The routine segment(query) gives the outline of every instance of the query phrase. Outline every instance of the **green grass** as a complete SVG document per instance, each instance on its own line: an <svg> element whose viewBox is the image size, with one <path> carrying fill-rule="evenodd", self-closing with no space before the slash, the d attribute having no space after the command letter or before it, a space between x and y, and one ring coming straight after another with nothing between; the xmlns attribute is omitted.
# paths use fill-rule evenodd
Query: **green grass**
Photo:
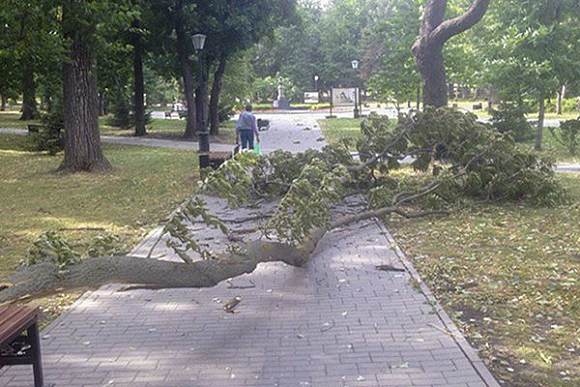
<svg viewBox="0 0 580 387"><path fill-rule="evenodd" d="M148 133L147 137L151 138L170 139L177 140L181 139L185 130L186 124L185 120L153 118L147 128ZM230 120L220 125L220 134L212 138L212 141L222 143L235 143L235 121ZM108 125L109 117L102 117L99 119L100 125L100 131L102 135L123 136L131 136L135 133L133 129L122 129Z"/></svg>
<svg viewBox="0 0 580 387"><path fill-rule="evenodd" d="M0 112L0 128L17 128L26 129L28 124L35 124L39 123L39 120L25 121L20 121L19 119L21 115L18 111L14 110L7 110L9 111Z"/></svg>
<svg viewBox="0 0 580 387"><path fill-rule="evenodd" d="M186 123L185 120L163 119L154 118L148 128L148 138L175 139L181 139L184 132ZM0 112L0 128L15 128L26 129L28 124L36 124L40 122L39 120L25 121L19 121L20 113L14 110L9 111ZM108 125L109 117L99 117L100 131L102 135L123 136L131 136L135 133L133 129L121 129ZM220 127L220 134L212 139L212 141L223 143L235 143L235 121L229 121L224 123Z"/></svg>
<svg viewBox="0 0 580 387"><path fill-rule="evenodd" d="M542 149L541 153L545 155L554 157L558 162L580 163L580 156L572 156L566 147L559 143L548 128L545 128L543 138L542 145ZM530 149L534 150L535 140L530 140L520 145L524 148ZM558 136L560 132L560 128L554 128L554 133ZM580 152L580 149L577 150Z"/></svg>
<svg viewBox="0 0 580 387"><path fill-rule="evenodd" d="M0 135L0 227L0 280L15 271L25 257L34 240L45 231L56 231L69 240L77 251L84 255L96 236L108 233L117 234L129 250L193 191L197 177L197 158L193 152L169 149L104 145L104 153L114 167L113 171L103 174L90 174L82 173L64 176L53 172L62 160L62 155L52 156L25 152L26 136ZM37 301L44 310L48 320L52 319L76 298L76 293L51 297ZM91 231L82 228L96 229Z"/></svg>
<svg viewBox="0 0 580 387"><path fill-rule="evenodd" d="M562 175L558 178L569 191L571 203L554 208L533 207L521 204L489 205L476 205L460 210L445 218L416 220L386 219L386 223L423 278L473 345L480 349L482 357L490 363L495 375L509 386L539 386L562 387L580 384L580 245L580 175Z"/></svg>
<svg viewBox="0 0 580 387"><path fill-rule="evenodd" d="M58 232L72 243L74 249L84 255L96 236L111 233L116 234L128 250L139 241L193 191L197 177L197 157L193 153L181 150L112 145L104 144L104 153L114 167L113 171L103 174L90 174L82 173L64 176L53 173L62 160L62 155L52 156L25 152L26 137L13 135L0 135L0 229L0 280L16 270L34 241L42 233L50 230ZM35 301L43 308L46 323L57 316L76 299L79 293L68 293ZM95 228L91 232L82 228Z"/></svg>
<svg viewBox="0 0 580 387"><path fill-rule="evenodd" d="M346 118L337 118L333 119L327 119L318 121L328 143L332 144L340 142L343 139L357 139L361 136L360 127L362 119Z"/></svg>

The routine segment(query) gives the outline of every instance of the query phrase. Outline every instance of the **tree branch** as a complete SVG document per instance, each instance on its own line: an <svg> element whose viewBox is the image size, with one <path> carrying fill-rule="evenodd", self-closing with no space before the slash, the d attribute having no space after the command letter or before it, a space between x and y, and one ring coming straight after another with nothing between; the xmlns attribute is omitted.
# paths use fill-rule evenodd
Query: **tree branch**
<svg viewBox="0 0 580 387"><path fill-rule="evenodd" d="M460 34L469 29L479 22L486 13L491 0L474 0L474 1L468 10L463 14L455 18L444 21L430 33L428 39L435 43L443 44L452 37Z"/></svg>

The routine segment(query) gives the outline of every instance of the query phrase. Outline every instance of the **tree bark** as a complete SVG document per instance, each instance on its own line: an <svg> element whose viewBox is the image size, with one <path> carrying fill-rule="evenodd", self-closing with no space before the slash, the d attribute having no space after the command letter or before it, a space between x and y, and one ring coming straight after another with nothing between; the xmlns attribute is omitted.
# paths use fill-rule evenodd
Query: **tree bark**
<svg viewBox="0 0 580 387"><path fill-rule="evenodd" d="M192 64L189 58L187 48L190 44L190 42L185 31L183 19L183 6L181 1L179 1L176 8L175 27L178 57L180 64L184 87L186 102L187 106L186 129L184 134L184 138L190 140L195 139L196 127L196 113L194 93L195 89L193 79Z"/></svg>
<svg viewBox="0 0 580 387"><path fill-rule="evenodd" d="M210 134L215 136L219 134L219 101L222 85L223 78L226 68L227 59L225 55L221 55L218 66L214 74L214 78L212 87L210 103L209 109L210 125Z"/></svg>
<svg viewBox="0 0 580 387"><path fill-rule="evenodd" d="M417 218L436 215L446 215L446 211L407 212L397 207L387 207L381 209L365 211L343 217L331 222L327 228L316 228L311 231L308 239L301 246L294 246L274 241L258 240L247 242L238 251L244 253L229 253L214 259L191 262L180 262L162 261L150 258L140 258L127 256L88 258L78 263L67 266L65 272L55 263L47 261L23 268L15 273L4 282L8 287L0 290L0 304L27 297L41 297L60 292L83 288L96 288L108 283L131 284L154 288L195 288L212 287L225 280L253 272L259 263L282 262L292 266L304 266L319 243L328 231L361 221L390 214L396 214L408 218Z"/></svg>
<svg viewBox="0 0 580 387"><path fill-rule="evenodd" d="M98 107L99 112L99 116L103 116L106 115L105 108L105 99L106 101L105 93L103 92L98 94L98 101L99 109Z"/></svg>
<svg viewBox="0 0 580 387"><path fill-rule="evenodd" d="M545 99L544 95L541 95L539 99L539 111L537 129L537 133L536 137L535 148L538 152L542 150L542 144L544 124L545 112Z"/></svg>
<svg viewBox="0 0 580 387"><path fill-rule="evenodd" d="M67 37L71 39L71 44L67 60L64 61L63 68L64 123L65 131L65 140L64 159L59 169L66 173L74 173L82 171L94 172L108 170L112 167L103 154L101 146L98 119L98 97L96 77L96 70L93 65L92 53L90 47L79 39L78 35L74 33ZM66 22L67 13L66 8L63 17L63 23Z"/></svg>
<svg viewBox="0 0 580 387"><path fill-rule="evenodd" d="M416 103L417 112L418 111L420 111L421 97L421 86L420 84L417 88Z"/></svg>
<svg viewBox="0 0 580 387"><path fill-rule="evenodd" d="M563 107L562 109L563 102L564 97L565 99L566 91L566 85L563 85L561 90L557 92L557 115L561 115L563 112Z"/></svg>
<svg viewBox="0 0 580 387"><path fill-rule="evenodd" d="M7 97L3 94L1 95L0 96L1 101L0 104L0 111L5 111L6 109L7 101Z"/></svg>
<svg viewBox="0 0 580 387"><path fill-rule="evenodd" d="M19 120L25 121L34 119L38 117L38 113L36 99L36 85L34 79L34 74L30 60L26 58L23 60L22 87L23 97L22 114Z"/></svg>
<svg viewBox="0 0 580 387"><path fill-rule="evenodd" d="M134 83L134 108L135 130L135 136L144 136L147 134L145 120L145 103L144 98L145 88L144 84L143 63L142 57L143 55L143 44L139 32L136 32L133 41L134 53L133 51ZM140 24L138 20L133 23L133 27L137 30L140 28Z"/></svg>
<svg viewBox="0 0 580 387"><path fill-rule="evenodd" d="M425 0L421 26L419 36L412 49L423 83L423 97L425 106L442 107L448 104L448 95L446 74L443 56L443 48L446 42L452 37L462 33L470 28L481 20L485 14L491 0L474 0L469 9L463 15L445 21L445 14L447 6L447 0Z"/></svg>

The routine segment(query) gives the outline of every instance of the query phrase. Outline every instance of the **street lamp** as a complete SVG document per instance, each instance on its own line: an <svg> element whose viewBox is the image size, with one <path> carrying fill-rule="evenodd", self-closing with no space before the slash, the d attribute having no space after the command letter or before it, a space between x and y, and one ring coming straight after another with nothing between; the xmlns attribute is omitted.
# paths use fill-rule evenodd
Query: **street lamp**
<svg viewBox="0 0 580 387"><path fill-rule="evenodd" d="M205 122L204 104L203 102L198 105L200 110L198 115L199 119L198 126L199 150L198 149L199 159L199 166L201 170L210 166L210 153L209 134ZM191 38L198 57L198 89L203 92L203 86L202 61L201 52L205 46L206 35L200 34L194 34ZM193 107L187 107L190 109Z"/></svg>
<svg viewBox="0 0 580 387"><path fill-rule="evenodd" d="M358 89L355 85L355 92L354 111L354 118L359 118L360 116L358 106ZM354 60L351 63L352 67L355 71L355 73L359 66L359 62L358 60Z"/></svg>
<svg viewBox="0 0 580 387"><path fill-rule="evenodd" d="M318 92L318 84L319 76L317 75L314 76L315 86L315 91Z"/></svg>

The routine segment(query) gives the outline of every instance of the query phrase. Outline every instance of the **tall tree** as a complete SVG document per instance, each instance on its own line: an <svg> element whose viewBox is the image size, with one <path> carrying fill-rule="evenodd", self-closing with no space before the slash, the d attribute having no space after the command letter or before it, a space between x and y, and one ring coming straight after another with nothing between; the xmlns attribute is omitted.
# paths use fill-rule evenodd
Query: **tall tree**
<svg viewBox="0 0 580 387"><path fill-rule="evenodd" d="M59 169L67 173L73 173L83 171L97 171L108 170L111 166L103 154L101 146L98 119L98 101L96 73L93 61L93 54L88 37L85 33L92 32L89 26L89 31L79 27L86 23L93 28L95 27L95 21L91 19L90 10L78 0L68 0L63 8L62 24L63 28L63 34L68 43L67 59L63 65L64 124L65 128L65 157Z"/></svg>
<svg viewBox="0 0 580 387"><path fill-rule="evenodd" d="M485 14L491 0L474 0L469 9L461 15L451 19L445 20L445 16L447 8L447 0L425 0L419 36L412 49L422 78L423 88L423 101L426 106L440 107L448 105L448 87L443 52L444 45L449 39L466 31L479 22Z"/></svg>
<svg viewBox="0 0 580 387"><path fill-rule="evenodd" d="M573 85L580 76L580 70L577 65L580 60L580 52L576 49L580 36L580 28L577 23L580 13L577 0L555 0L547 2L542 0L530 0L515 3L507 0L497 0L490 10L491 22L483 33L484 38L479 43L477 48L488 63L486 76L490 83L494 83L501 98L522 105L531 105L538 110L538 121L535 146L538 151L542 149L544 122L546 110L546 100L556 97L564 84ZM497 30L504 31L500 37Z"/></svg>
<svg viewBox="0 0 580 387"><path fill-rule="evenodd" d="M143 64L143 46L141 24L140 19L135 19L132 24L133 36L132 42L133 48L133 77L134 85L133 89L134 93L134 112L135 136L143 136L147 135L145 117L145 90Z"/></svg>

